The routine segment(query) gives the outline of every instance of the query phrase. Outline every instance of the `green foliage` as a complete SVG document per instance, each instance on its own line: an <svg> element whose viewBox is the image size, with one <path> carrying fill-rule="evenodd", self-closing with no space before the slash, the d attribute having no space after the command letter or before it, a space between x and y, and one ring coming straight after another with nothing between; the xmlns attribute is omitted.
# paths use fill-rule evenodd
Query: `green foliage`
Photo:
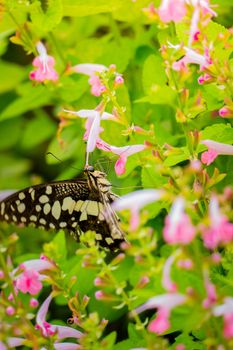
<svg viewBox="0 0 233 350"><path fill-rule="evenodd" d="M82 331L85 335L76 341L83 350L115 350L146 349L177 350L182 343L187 350L233 349L232 337L227 338L223 332L224 316L213 316L214 308L224 303L226 297L232 298L233 255L232 240L223 240L210 250L205 240L206 229L218 224L219 215L223 225L233 221L232 202L233 163L231 154L220 154L209 166L200 161L207 148L201 141L210 140L228 145L233 144L233 136L232 29L232 0L214 1L219 16L211 20L205 10L197 21L201 35L190 41L193 8L190 1L186 15L181 21L163 23L156 11L147 12L149 1L113 0L41 0L23 1L11 0L0 3L0 190L19 189L50 181L77 178L83 171L86 160L86 141L84 137L87 120L63 111L95 110L112 113L117 120L102 120L100 138L110 145L126 148L138 144L147 146L143 151L124 158L124 152L117 155L97 148L89 156L89 164L107 173L107 178L113 185L113 192L122 195L142 189L163 189L161 200L145 204L141 209L139 201L132 202L131 207L119 214L122 228L128 238L119 251L110 252L97 246L94 232L86 232L77 243L64 231L55 232L32 227L17 227L12 224L0 223L0 279L2 291L0 301L0 319L4 320L0 328L0 345L15 336L27 337L22 349L52 349L58 340L57 333L46 335L35 327L37 311L29 305L32 296L17 289L15 280L23 273L22 263L38 260L41 252L53 267L39 272L43 288L37 293L39 308L52 290L53 300L45 317L49 324L60 324ZM159 306L152 305L151 309L138 315L134 310L152 298L169 294L172 299L176 292L186 296L185 302L172 308L168 318L169 326L163 332L150 332L148 328L161 311ZM54 58L54 68L58 74L58 80L35 81L30 73L36 70L34 58L45 54L37 51L36 43L43 42L49 56ZM189 217L179 231L188 235L191 222L196 234L188 244L179 241L171 244L165 237L165 229L169 221L175 226L185 213ZM107 69L89 76L77 72L77 65L83 63L102 64ZM180 70L173 67L189 50L198 55L197 62L191 58ZM94 76L106 88L96 96L90 92L90 83ZM173 205L180 196L185 200L184 212L175 217ZM119 177L115 172L113 163L126 160L125 171ZM140 216L138 228L132 229L132 214L136 215L138 207ZM211 217L210 201L217 197L219 208ZM225 106L232 115L221 118L218 111ZM216 290L216 297L208 295L211 282ZM51 62L45 61L41 71L51 70ZM8 306L16 308L13 316L8 313ZM200 84L197 79L207 74L206 81ZM118 86L116 80L122 75L124 82ZM156 0L154 4L157 9L162 1ZM191 260L192 266L181 266ZM206 299L211 306L203 306ZM217 252L222 258L218 263Z"/></svg>

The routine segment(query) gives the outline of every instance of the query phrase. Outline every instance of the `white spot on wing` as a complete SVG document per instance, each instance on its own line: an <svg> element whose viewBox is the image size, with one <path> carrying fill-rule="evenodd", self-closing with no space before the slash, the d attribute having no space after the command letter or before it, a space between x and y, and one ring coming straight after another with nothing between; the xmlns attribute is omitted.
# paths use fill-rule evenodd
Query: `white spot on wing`
<svg viewBox="0 0 233 350"><path fill-rule="evenodd" d="M52 214L55 219L58 220L61 214L61 206L59 201L57 201L59 200L55 201L52 207Z"/></svg>
<svg viewBox="0 0 233 350"><path fill-rule="evenodd" d="M49 211L50 213L51 207L49 203L46 203L43 208L43 211L45 215L48 215Z"/></svg>
<svg viewBox="0 0 233 350"><path fill-rule="evenodd" d="M17 208L20 213L23 213L25 211L26 207L24 203L20 203Z"/></svg>
<svg viewBox="0 0 233 350"><path fill-rule="evenodd" d="M63 211L68 210L70 215L71 213L72 215L72 213L76 205L76 202L71 198L73 197L68 196L70 197L65 197L63 201L62 208L62 210L65 210Z"/></svg>
<svg viewBox="0 0 233 350"><path fill-rule="evenodd" d="M52 188L49 184L46 188L46 192L45 193L49 195L52 193Z"/></svg>
<svg viewBox="0 0 233 350"><path fill-rule="evenodd" d="M47 195L43 195L39 197L39 202L41 203L45 203L49 202L49 197Z"/></svg>
<svg viewBox="0 0 233 350"><path fill-rule="evenodd" d="M20 192L18 196L20 200L22 200L26 197L24 193L22 192Z"/></svg>

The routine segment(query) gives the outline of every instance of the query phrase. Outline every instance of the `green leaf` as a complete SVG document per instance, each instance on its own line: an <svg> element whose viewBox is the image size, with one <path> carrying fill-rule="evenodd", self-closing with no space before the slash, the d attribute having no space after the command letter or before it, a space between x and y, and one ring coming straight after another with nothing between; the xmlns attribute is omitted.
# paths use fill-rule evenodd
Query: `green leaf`
<svg viewBox="0 0 233 350"><path fill-rule="evenodd" d="M25 72L24 68L12 63L8 63L3 61L0 61L0 69L1 73L0 86L0 93L1 93L14 89L22 80L25 76Z"/></svg>
<svg viewBox="0 0 233 350"><path fill-rule="evenodd" d="M46 254L57 262L62 262L66 260L67 251L66 246L66 242L65 235L64 231L60 231L60 233L59 231L50 243L48 243L44 244L44 250Z"/></svg>
<svg viewBox="0 0 233 350"><path fill-rule="evenodd" d="M48 152L50 152L56 156L58 158L63 161L71 158L76 156L80 156L84 159L85 152L84 145L80 131L83 132L83 131L78 124L74 124L64 129L61 135L61 137L63 141L63 145L61 145L58 141L57 137L54 137L54 138L51 142L48 148ZM55 164L57 163L57 159L53 157L48 157L47 160L49 164Z"/></svg>
<svg viewBox="0 0 233 350"><path fill-rule="evenodd" d="M51 96L47 89L43 86L40 86L32 87L32 85L30 89L27 88L27 93L24 94L24 95L17 98L4 109L0 117L0 121L15 117L20 115L26 112L45 105L49 104L50 100L51 100Z"/></svg>
<svg viewBox="0 0 233 350"><path fill-rule="evenodd" d="M225 124L219 123L220 124L215 124L207 127L201 131L201 139L204 140L209 139L217 142L226 143L232 144L233 140L233 129L229 124Z"/></svg>
<svg viewBox="0 0 233 350"><path fill-rule="evenodd" d="M21 135L22 127L22 120L18 119L16 120L8 120L1 122L0 123L0 150L4 150L9 148L16 144L16 143L19 139Z"/></svg>
<svg viewBox="0 0 233 350"><path fill-rule="evenodd" d="M27 123L26 127L23 133L22 141L21 146L24 148L29 148L34 147L39 144L43 142L49 138L54 134L56 130L56 125L42 110L37 112L37 116Z"/></svg>
<svg viewBox="0 0 233 350"><path fill-rule="evenodd" d="M80 17L84 16L88 16L100 13L111 12L115 11L119 8L120 8L122 4L125 1L121 0L97 0L99 1L93 0L64 0L62 1L63 5L63 12L64 16L76 16Z"/></svg>
<svg viewBox="0 0 233 350"><path fill-rule="evenodd" d="M150 55L145 61L143 68L142 77L143 86L145 94L150 94L150 93L155 91L156 87L159 85L165 85L167 80L167 79L164 68L162 59L158 56L154 55Z"/></svg>
<svg viewBox="0 0 233 350"><path fill-rule="evenodd" d="M177 148L173 154L168 155L164 162L164 165L169 166L173 166L179 163L188 159L189 159L190 155L190 154L187 147L180 147L179 149Z"/></svg>
<svg viewBox="0 0 233 350"><path fill-rule="evenodd" d="M30 7L30 14L31 20L33 24L39 32L46 32L50 31L59 24L62 18L63 13L62 2L61 0L47 0L46 3L46 9L43 9L40 1L34 1Z"/></svg>
<svg viewBox="0 0 233 350"><path fill-rule="evenodd" d="M165 104L169 105L174 106L176 95L175 91L173 90L168 86L160 86L155 84L151 86L151 89L148 95L137 100L134 102L141 103L148 102L152 104Z"/></svg>

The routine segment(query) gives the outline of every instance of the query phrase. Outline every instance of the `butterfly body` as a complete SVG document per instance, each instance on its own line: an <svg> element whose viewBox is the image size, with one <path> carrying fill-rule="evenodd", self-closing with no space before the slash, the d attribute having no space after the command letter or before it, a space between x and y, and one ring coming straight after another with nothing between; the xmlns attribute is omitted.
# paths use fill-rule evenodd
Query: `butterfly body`
<svg viewBox="0 0 233 350"><path fill-rule="evenodd" d="M102 246L112 249L118 248L121 242L125 240L124 235L119 226L119 220L111 205L116 197L111 191L111 185L106 178L106 176L103 172L85 169L86 179L69 180L53 182L30 187L18 192L14 193L0 202L0 221L4 221L23 226L29 226L31 225L48 230L52 229L55 230L64 229L70 232L76 240L79 240L79 236L84 232L91 230L96 232L95 239Z"/></svg>

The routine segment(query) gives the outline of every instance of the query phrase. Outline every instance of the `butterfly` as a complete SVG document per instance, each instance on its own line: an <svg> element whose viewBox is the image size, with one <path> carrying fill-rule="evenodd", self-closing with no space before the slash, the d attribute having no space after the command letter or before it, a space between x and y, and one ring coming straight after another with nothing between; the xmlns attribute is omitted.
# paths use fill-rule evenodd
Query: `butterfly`
<svg viewBox="0 0 233 350"><path fill-rule="evenodd" d="M29 187L25 189L12 194L0 202L0 221L4 221L18 225L25 226L31 226L42 228L46 230L55 230L64 229L68 231L78 240L81 234L90 230L95 232L95 240L101 247L107 247L112 250L118 249L121 243L125 241L125 235L119 225L119 218L110 205L117 197L111 190L111 184L106 178L106 173L96 170L91 166L87 166L84 171L86 179L80 179L57 181Z"/></svg>

